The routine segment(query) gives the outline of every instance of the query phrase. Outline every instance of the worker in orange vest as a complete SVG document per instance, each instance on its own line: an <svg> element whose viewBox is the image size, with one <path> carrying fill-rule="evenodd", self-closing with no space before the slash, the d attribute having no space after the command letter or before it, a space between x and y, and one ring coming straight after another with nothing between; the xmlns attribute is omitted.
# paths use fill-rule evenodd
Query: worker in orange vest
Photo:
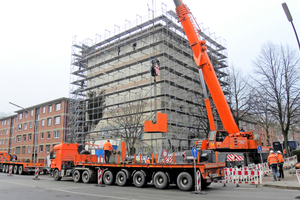
<svg viewBox="0 0 300 200"><path fill-rule="evenodd" d="M278 160L277 156L272 149L271 151L270 149L270 153L267 160L268 163L272 168L274 181L277 181L277 176ZM278 180L279 181L280 181L279 177Z"/></svg>
<svg viewBox="0 0 300 200"><path fill-rule="evenodd" d="M109 140L108 139L106 143L104 143L103 148L103 149L105 153L105 163L109 163L109 159L111 154L111 151L115 151L112 146Z"/></svg>
<svg viewBox="0 0 300 200"><path fill-rule="evenodd" d="M284 161L283 157L280 151L277 151L278 164L279 170L279 177L277 178L281 178L284 179L283 167Z"/></svg>
<svg viewBox="0 0 300 200"><path fill-rule="evenodd" d="M285 150L284 148L283 153L286 157L286 149Z"/></svg>
<svg viewBox="0 0 300 200"><path fill-rule="evenodd" d="M146 161L147 164L150 164L150 158L148 157Z"/></svg>

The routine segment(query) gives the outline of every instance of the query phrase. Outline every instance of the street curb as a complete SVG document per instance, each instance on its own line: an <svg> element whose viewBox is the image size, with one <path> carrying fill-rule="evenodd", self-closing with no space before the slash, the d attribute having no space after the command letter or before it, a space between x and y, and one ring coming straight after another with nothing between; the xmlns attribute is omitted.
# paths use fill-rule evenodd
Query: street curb
<svg viewBox="0 0 300 200"><path fill-rule="evenodd" d="M283 186L273 185L265 184L261 186L266 187L270 187L277 188L286 189L299 190L299 187L293 186Z"/></svg>

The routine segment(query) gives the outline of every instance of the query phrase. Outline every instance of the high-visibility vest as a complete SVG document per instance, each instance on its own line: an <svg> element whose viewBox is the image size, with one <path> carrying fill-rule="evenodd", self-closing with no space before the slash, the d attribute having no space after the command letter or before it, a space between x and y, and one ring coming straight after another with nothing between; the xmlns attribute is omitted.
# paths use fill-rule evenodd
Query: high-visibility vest
<svg viewBox="0 0 300 200"><path fill-rule="evenodd" d="M284 161L283 156L280 154L277 155L278 161L279 163L283 163Z"/></svg>
<svg viewBox="0 0 300 200"><path fill-rule="evenodd" d="M108 150L112 151L113 149L113 148L110 142L106 142L105 144L104 142L103 149L104 150Z"/></svg>
<svg viewBox="0 0 300 200"><path fill-rule="evenodd" d="M284 148L283 153L286 154L286 149L285 150Z"/></svg>
<svg viewBox="0 0 300 200"><path fill-rule="evenodd" d="M271 153L271 155L270 153L267 160L270 165L275 164L279 163L278 162L278 159L275 153Z"/></svg>
<svg viewBox="0 0 300 200"><path fill-rule="evenodd" d="M148 159L147 158L146 163L149 163L150 165L150 159Z"/></svg>

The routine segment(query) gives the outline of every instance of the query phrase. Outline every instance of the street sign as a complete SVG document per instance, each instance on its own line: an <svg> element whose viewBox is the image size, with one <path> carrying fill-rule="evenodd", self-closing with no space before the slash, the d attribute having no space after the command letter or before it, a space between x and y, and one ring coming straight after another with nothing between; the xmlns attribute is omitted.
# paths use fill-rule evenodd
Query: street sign
<svg viewBox="0 0 300 200"><path fill-rule="evenodd" d="M164 150L162 153L162 155L165 159L168 155L168 154L167 150Z"/></svg>
<svg viewBox="0 0 300 200"><path fill-rule="evenodd" d="M198 151L196 147L193 147L192 150L192 154L194 158L196 158L198 154Z"/></svg>
<svg viewBox="0 0 300 200"><path fill-rule="evenodd" d="M278 138L279 141L283 141L283 135L279 135Z"/></svg>
<svg viewBox="0 0 300 200"><path fill-rule="evenodd" d="M259 144L258 146L258 152L261 153L262 153L262 148Z"/></svg>

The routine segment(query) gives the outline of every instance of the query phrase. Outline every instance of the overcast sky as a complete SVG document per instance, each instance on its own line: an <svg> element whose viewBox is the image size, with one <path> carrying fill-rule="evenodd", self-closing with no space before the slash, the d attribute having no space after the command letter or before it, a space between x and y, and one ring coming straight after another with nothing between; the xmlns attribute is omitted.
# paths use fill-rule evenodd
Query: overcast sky
<svg viewBox="0 0 300 200"><path fill-rule="evenodd" d="M125 25L125 20L136 21L136 15L144 16L148 14L148 6L152 9L152 1L156 6L156 10L163 8L169 10L175 10L172 0L164 0L164 5L158 0L87 0L83 1L53 0L49 1L33 0L18 0L14 1L0 1L0 19L1 23L0 42L0 112L12 114L19 109L9 104L9 101L24 107L28 107L58 98L69 96L69 81L71 54L72 37L76 35L78 43L87 38L95 39L96 34L104 35L105 29L113 32L115 25L122 27ZM201 23L218 37L226 40L227 44L229 64L240 68L247 73L251 73L252 62L258 55L263 44L270 41L276 44L288 45L299 51L293 28L286 17L281 4L286 2L292 15L295 28L300 33L300 0L253 0L249 1L233 0L184 0L200 25Z"/></svg>

